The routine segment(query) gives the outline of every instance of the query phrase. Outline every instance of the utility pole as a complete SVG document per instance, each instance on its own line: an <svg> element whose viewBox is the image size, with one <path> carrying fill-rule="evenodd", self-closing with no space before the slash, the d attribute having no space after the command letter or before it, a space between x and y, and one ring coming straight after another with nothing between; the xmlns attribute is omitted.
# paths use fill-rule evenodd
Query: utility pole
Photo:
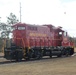
<svg viewBox="0 0 76 75"><path fill-rule="evenodd" d="M0 26L1 24L1 16L0 18Z"/></svg>
<svg viewBox="0 0 76 75"><path fill-rule="evenodd" d="M0 18L0 23L1 21L1 16Z"/></svg>
<svg viewBox="0 0 76 75"><path fill-rule="evenodd" d="M20 4L20 23L21 21L21 15L22 17L21 12L21 1Z"/></svg>

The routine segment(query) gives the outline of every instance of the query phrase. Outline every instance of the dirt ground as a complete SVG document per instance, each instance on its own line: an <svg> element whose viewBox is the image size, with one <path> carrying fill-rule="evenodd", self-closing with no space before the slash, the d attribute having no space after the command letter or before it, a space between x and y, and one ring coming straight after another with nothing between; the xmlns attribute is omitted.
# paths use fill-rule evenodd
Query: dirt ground
<svg viewBox="0 0 76 75"><path fill-rule="evenodd" d="M64 58L66 57L59 58L55 58L47 59L49 58L45 59L32 61L28 61L18 62L10 63L0 64L0 75L76 75L76 56L70 56L72 57L68 57ZM7 61L3 58L0 58L0 63L3 61Z"/></svg>
<svg viewBox="0 0 76 75"><path fill-rule="evenodd" d="M55 58L50 58L48 57L44 59L40 60L29 61L17 62L13 62L11 63L2 57L3 55L3 53L0 53L0 75L76 75L76 54L75 52L74 56L69 57ZM76 53L76 49L75 47L75 51Z"/></svg>

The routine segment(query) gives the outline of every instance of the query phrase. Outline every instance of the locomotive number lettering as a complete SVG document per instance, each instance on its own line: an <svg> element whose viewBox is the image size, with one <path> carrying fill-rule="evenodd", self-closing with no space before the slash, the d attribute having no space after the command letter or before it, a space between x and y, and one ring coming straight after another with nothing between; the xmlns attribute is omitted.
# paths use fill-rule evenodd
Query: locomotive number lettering
<svg viewBox="0 0 76 75"><path fill-rule="evenodd" d="M30 33L29 36L37 36L46 37L47 35L46 34L36 33Z"/></svg>

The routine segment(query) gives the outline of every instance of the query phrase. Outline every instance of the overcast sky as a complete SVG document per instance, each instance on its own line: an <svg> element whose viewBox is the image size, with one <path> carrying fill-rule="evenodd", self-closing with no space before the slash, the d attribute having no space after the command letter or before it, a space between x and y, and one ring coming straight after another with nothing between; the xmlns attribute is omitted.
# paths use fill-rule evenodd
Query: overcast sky
<svg viewBox="0 0 76 75"><path fill-rule="evenodd" d="M35 24L52 24L56 26L61 26L70 33L69 34L69 35L73 36L71 37L76 36L76 0L0 0L0 17L2 17L1 20L2 22L6 22L6 16L9 16L10 12L14 13L18 18L18 20L20 16L19 15L20 6L19 8L19 2L21 2L22 10L22 22L26 23ZM66 13L66 14L63 13L67 12Z"/></svg>

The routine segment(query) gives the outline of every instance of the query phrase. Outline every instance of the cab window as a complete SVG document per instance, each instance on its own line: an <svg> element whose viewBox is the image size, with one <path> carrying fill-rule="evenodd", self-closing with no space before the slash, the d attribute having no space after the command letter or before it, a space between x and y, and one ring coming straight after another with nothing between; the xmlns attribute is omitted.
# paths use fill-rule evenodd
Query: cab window
<svg viewBox="0 0 76 75"><path fill-rule="evenodd" d="M37 27L32 26L28 26L28 30L30 30L37 31Z"/></svg>
<svg viewBox="0 0 76 75"><path fill-rule="evenodd" d="M59 35L62 35L62 32L59 32Z"/></svg>
<svg viewBox="0 0 76 75"><path fill-rule="evenodd" d="M18 26L18 30L25 30L25 27L20 26L19 28Z"/></svg>
<svg viewBox="0 0 76 75"><path fill-rule="evenodd" d="M67 36L67 32L64 32L64 36Z"/></svg>

